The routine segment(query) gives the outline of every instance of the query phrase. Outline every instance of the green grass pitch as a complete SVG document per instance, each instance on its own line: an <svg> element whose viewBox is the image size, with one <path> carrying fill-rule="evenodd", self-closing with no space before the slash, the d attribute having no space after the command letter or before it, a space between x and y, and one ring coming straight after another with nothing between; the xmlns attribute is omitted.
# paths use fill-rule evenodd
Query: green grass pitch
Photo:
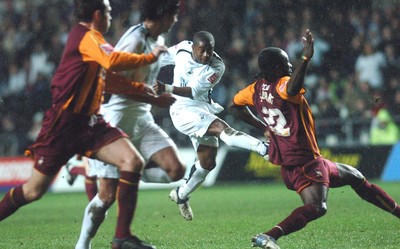
<svg viewBox="0 0 400 249"><path fill-rule="evenodd" d="M252 248L250 241L252 235L265 231L279 222L295 208L301 205L300 199L295 192L287 190L281 183L276 184L240 184L218 185L208 188L201 188L192 195L191 204L195 216L193 221L185 221L178 212L177 205L168 199L169 189L151 190L141 190L133 228L134 232L141 238L156 245L158 249L239 249ZM398 219L360 199L349 187L330 190L327 215L309 224L303 230L281 238L278 242L282 249L335 249L400 248L400 223ZM0 249L31 249L41 248L72 249L78 237L83 211L88 201L83 193L66 193L58 194L48 193L40 200L22 208L13 215L0 223ZM114 204L93 242L93 249L110 248L110 242L114 232L116 209ZM378 182L387 192L400 201L400 183L386 183Z"/></svg>

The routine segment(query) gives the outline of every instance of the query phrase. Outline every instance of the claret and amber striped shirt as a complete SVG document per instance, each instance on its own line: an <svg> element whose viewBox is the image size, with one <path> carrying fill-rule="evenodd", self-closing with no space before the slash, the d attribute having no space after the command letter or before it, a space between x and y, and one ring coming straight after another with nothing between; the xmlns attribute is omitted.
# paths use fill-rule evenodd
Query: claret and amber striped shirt
<svg viewBox="0 0 400 249"><path fill-rule="evenodd" d="M101 33L95 30L91 29L79 24L77 24L71 29L60 64L52 80L51 86L52 102L54 106L79 114L90 115L98 113L101 104L103 100L103 94L105 90L114 93L118 93L126 91L139 91L144 88L142 85L128 80L117 75L112 72L136 68L156 62L156 58L152 53L146 54L136 54L119 51L115 51L113 47L107 43Z"/></svg>
<svg viewBox="0 0 400 249"><path fill-rule="evenodd" d="M315 125L310 108L304 96L305 91L303 88L296 96L291 96L287 94L287 84L290 78L284 77L275 82L268 82L263 79L258 80L235 95L233 100L234 104L241 106L253 106L257 109L257 113L268 126L270 137L269 157L271 162L277 165L286 166L296 166L304 164L316 158L321 156L318 146L315 134Z"/></svg>

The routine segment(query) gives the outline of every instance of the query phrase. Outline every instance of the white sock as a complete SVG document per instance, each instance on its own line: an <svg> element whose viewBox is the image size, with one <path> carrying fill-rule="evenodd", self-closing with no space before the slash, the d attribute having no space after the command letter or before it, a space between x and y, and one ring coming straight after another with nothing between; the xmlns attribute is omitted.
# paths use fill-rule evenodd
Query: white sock
<svg viewBox="0 0 400 249"><path fill-rule="evenodd" d="M91 249L91 240L95 235L99 227L102 223L106 215L107 209L104 204L97 195L90 201L85 209L81 230L80 236L76 245L75 249Z"/></svg>
<svg viewBox="0 0 400 249"><path fill-rule="evenodd" d="M267 153L267 146L261 141L243 132L235 130L236 129L230 128L226 128L220 135L220 139L225 142L228 146L232 146L249 150L256 152L262 156L266 155Z"/></svg>
<svg viewBox="0 0 400 249"><path fill-rule="evenodd" d="M145 182L162 183L170 183L171 181L171 179L165 170L159 167L155 167L153 168L145 168L142 175L141 180Z"/></svg>
<svg viewBox="0 0 400 249"><path fill-rule="evenodd" d="M179 198L184 200L188 198L190 194L191 193L195 191L204 181L206 177L210 171L205 169L201 166L199 161L196 161L195 165L192 166L192 170L191 175L190 175L188 180L180 187L179 188L178 192Z"/></svg>

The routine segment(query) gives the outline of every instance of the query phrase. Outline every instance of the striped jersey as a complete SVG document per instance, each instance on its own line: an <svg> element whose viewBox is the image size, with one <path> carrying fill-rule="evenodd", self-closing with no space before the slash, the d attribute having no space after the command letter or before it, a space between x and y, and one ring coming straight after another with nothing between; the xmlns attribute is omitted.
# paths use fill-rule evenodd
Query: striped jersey
<svg viewBox="0 0 400 249"><path fill-rule="evenodd" d="M103 92L108 89L113 89L113 84L107 81L106 70L119 71L142 66L152 63L156 60L154 55L136 54L114 51L114 47L107 43L101 33L95 30L86 27L80 24L76 24L70 31L68 38L60 64L56 71L51 84L52 101L54 106L79 114L88 115L97 114L103 99Z"/></svg>
<svg viewBox="0 0 400 249"><path fill-rule="evenodd" d="M254 106L262 120L267 124L270 135L269 157L271 162L277 165L286 166L295 166L304 164L317 157L321 156L318 146L315 133L315 125L311 110L304 96L305 91L304 88L295 96L291 96L287 94L287 84L290 78L286 76L280 79L276 82L268 82L263 79L258 80L236 94L233 100L234 104L238 105L242 105Z"/></svg>

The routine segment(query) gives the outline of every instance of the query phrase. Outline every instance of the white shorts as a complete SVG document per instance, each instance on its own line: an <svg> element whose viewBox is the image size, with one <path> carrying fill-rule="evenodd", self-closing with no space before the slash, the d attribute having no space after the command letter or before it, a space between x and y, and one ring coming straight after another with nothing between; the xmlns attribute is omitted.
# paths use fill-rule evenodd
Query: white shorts
<svg viewBox="0 0 400 249"><path fill-rule="evenodd" d="M215 147L219 147L219 142L218 137L214 136L206 136L204 135L213 121L219 118L215 115L207 111L202 108L192 107L187 107L185 108L175 108L170 110L171 119L176 129L182 133L189 136L192 142L194 148L197 152L197 149L200 144Z"/></svg>
<svg viewBox="0 0 400 249"><path fill-rule="evenodd" d="M151 113L147 113L139 117L135 117L127 114L123 115L119 112L115 112L109 111L104 117L110 123L120 128L129 135L131 141L145 160L147 163L152 155L161 150L168 147L172 147L176 148L175 144L165 131L160 128L154 121L154 119ZM117 168L113 166L104 166L103 162L99 161L95 163L94 161L98 161L93 159L89 161L90 168L88 176L93 176L113 178L118 178L119 174Z"/></svg>

